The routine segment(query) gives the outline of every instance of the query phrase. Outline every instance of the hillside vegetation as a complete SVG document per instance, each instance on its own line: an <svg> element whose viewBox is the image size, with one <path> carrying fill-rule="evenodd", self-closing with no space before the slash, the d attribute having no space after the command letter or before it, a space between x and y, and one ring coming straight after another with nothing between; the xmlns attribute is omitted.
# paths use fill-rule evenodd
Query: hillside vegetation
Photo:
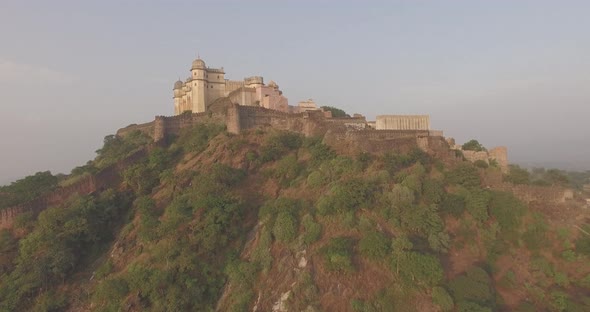
<svg viewBox="0 0 590 312"><path fill-rule="evenodd" d="M305 138L297 134L261 129L230 136L220 125L206 124L187 129L164 146L151 146L146 157L122 171L122 184L92 195L75 195L61 205L44 210L38 217L20 215L12 229L0 231L0 311L429 311L590 311L590 213L577 205L573 218L558 221L549 216L561 207L537 202L528 206L510 193L481 186L485 177L500 170L494 167L480 168L468 162L434 159L419 149L406 153L339 155L319 138ZM95 160L74 170L63 182L97 171L148 145L150 139L137 133L127 138L107 137ZM38 174L14 186L19 197L4 198L1 207L52 191L60 182L49 174ZM523 181L516 169L507 179L516 183Z"/></svg>

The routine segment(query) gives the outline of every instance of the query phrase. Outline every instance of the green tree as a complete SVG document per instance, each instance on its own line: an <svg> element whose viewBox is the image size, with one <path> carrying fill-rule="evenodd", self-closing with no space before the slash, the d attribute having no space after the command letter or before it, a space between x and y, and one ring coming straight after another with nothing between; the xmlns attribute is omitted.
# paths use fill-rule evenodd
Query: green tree
<svg viewBox="0 0 590 312"><path fill-rule="evenodd" d="M476 140L473 139L463 144L462 149L464 150L475 151L479 152L480 151L486 151L485 147L480 143Z"/></svg>
<svg viewBox="0 0 590 312"><path fill-rule="evenodd" d="M281 211L277 216L274 225L273 229L273 233L276 239L284 243L288 243L294 239L297 233L298 224L296 219L293 214L289 211Z"/></svg>
<svg viewBox="0 0 590 312"><path fill-rule="evenodd" d="M475 303L479 305L487 306L492 305L495 301L495 296L491 282L491 280L487 272L478 267L473 267L463 274L456 277L449 282L449 287L455 301L459 306L464 305L469 302Z"/></svg>
<svg viewBox="0 0 590 312"><path fill-rule="evenodd" d="M337 237L330 240L327 245L322 248L320 252L323 256L325 265L327 269L332 271L347 272L354 271L354 267L352 261L352 250L353 242L350 238L344 237Z"/></svg>
<svg viewBox="0 0 590 312"><path fill-rule="evenodd" d="M529 171L520 167L517 165L512 165L511 164L509 173L506 177L506 180L514 184L530 184L531 180Z"/></svg>
<svg viewBox="0 0 590 312"><path fill-rule="evenodd" d="M476 167L471 164L467 162L463 162L458 165L451 171L446 174L446 179L448 183L463 186L467 188L479 188L481 183L479 173Z"/></svg>
<svg viewBox="0 0 590 312"><path fill-rule="evenodd" d="M440 307L442 311L450 311L454 308L454 303L452 298L446 290L442 287L434 287L432 290L432 297L433 303Z"/></svg>
<svg viewBox="0 0 590 312"><path fill-rule="evenodd" d="M351 117L343 110L335 107L329 106L322 106L321 108L325 111L329 111L332 113L332 117L336 118L347 117Z"/></svg>
<svg viewBox="0 0 590 312"><path fill-rule="evenodd" d="M358 247L361 254L373 260L384 259L386 255L388 255L390 251L390 240L383 234L376 231L372 231L363 236L363 237L359 242Z"/></svg>

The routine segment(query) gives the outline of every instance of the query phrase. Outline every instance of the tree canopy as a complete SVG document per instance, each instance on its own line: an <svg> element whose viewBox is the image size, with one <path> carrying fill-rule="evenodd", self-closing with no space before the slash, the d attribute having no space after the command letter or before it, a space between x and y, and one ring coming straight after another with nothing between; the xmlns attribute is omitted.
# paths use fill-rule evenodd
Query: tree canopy
<svg viewBox="0 0 590 312"><path fill-rule="evenodd" d="M329 111L332 113L332 117L337 117L335 118L344 117L351 117L343 110L335 107L329 106L322 106L321 108L325 110L325 111Z"/></svg>

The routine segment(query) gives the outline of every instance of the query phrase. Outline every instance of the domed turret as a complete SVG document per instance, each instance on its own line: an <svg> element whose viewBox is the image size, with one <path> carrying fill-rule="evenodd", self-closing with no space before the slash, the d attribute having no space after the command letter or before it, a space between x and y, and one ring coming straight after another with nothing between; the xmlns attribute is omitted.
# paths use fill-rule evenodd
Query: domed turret
<svg viewBox="0 0 590 312"><path fill-rule="evenodd" d="M271 80L268 84L269 87L276 89L278 89L278 87L279 87L277 83Z"/></svg>
<svg viewBox="0 0 590 312"><path fill-rule="evenodd" d="M181 89L183 85L183 82L180 80L179 80L175 82L174 86L174 90L179 89Z"/></svg>
<svg viewBox="0 0 590 312"><path fill-rule="evenodd" d="M205 69L206 67L205 63L202 59L198 58L192 62L192 65L191 70L198 69Z"/></svg>

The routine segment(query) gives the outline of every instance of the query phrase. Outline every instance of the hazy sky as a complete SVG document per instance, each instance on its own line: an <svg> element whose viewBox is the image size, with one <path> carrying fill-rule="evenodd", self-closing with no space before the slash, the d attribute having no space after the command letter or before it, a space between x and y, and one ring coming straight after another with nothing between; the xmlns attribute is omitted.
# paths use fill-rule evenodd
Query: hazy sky
<svg viewBox="0 0 590 312"><path fill-rule="evenodd" d="M293 105L302 99L313 98L318 104L341 107L350 113L361 113L372 119L379 114L430 114L433 127L462 142L477 137L485 146L507 145L511 162L532 162L590 169L590 1L474 1L335 1L104 1L51 1L1 0L0 10L0 184L42 170L65 173L93 158L104 137L129 124L151 121L155 115L173 114L172 91L174 80L188 77L191 62L198 52L210 67L225 67L227 79L239 79L252 75L263 75L266 81L275 80Z"/></svg>

